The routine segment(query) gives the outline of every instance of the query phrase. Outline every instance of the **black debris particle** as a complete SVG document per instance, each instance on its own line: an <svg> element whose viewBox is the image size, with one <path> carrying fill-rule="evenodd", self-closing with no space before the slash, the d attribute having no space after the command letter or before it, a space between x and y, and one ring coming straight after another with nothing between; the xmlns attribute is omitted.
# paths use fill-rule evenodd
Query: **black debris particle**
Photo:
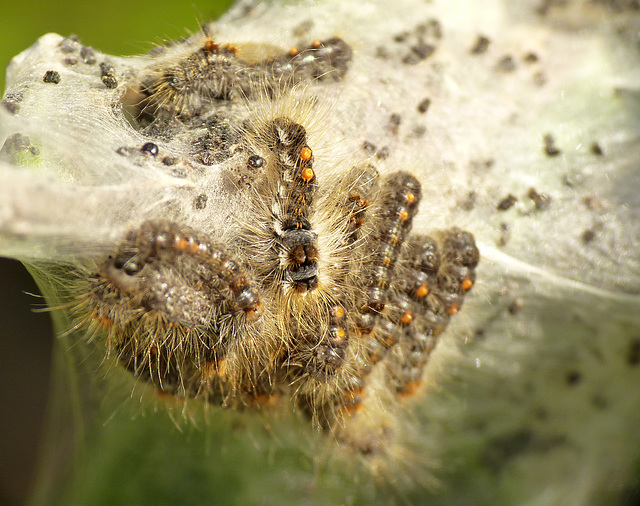
<svg viewBox="0 0 640 506"><path fill-rule="evenodd" d="M138 152L135 148L123 146L120 147L116 149L116 153L122 156L126 156L129 157L134 155Z"/></svg>
<svg viewBox="0 0 640 506"><path fill-rule="evenodd" d="M466 211L470 211L473 210L476 204L477 198L477 192L473 191L469 191L466 197L463 201L459 203L459 207Z"/></svg>
<svg viewBox="0 0 640 506"><path fill-rule="evenodd" d="M115 69L111 63L106 61L100 63L101 80L106 87L110 89L114 89L118 86L117 77L116 79Z"/></svg>
<svg viewBox="0 0 640 506"><path fill-rule="evenodd" d="M117 80L115 77L111 76L103 76L102 75L101 80L106 87L110 89L114 89L117 88L118 84Z"/></svg>
<svg viewBox="0 0 640 506"><path fill-rule="evenodd" d="M58 84L60 83L61 79L59 72L52 70L47 70L43 76L43 80L45 83Z"/></svg>
<svg viewBox="0 0 640 506"><path fill-rule="evenodd" d="M159 151L158 145L152 142L146 142L140 149L141 152L147 156L151 156L153 157L157 156L157 155Z"/></svg>
<svg viewBox="0 0 640 506"><path fill-rule="evenodd" d="M545 154L550 157L554 157L560 155L561 151L555 144L555 140L552 134L545 134L543 138Z"/></svg>
<svg viewBox="0 0 640 506"><path fill-rule="evenodd" d="M597 156L604 156L604 150L601 145L597 142L593 142L590 147L592 154L596 155Z"/></svg>
<svg viewBox="0 0 640 506"><path fill-rule="evenodd" d="M367 152L371 154L373 154L375 153L377 148L374 144L370 142L365 140L363 143L362 148Z"/></svg>
<svg viewBox="0 0 640 506"><path fill-rule="evenodd" d="M431 104L431 99L429 98L424 98L419 104L417 108L418 112L422 114L426 113L429 109Z"/></svg>
<svg viewBox="0 0 640 506"><path fill-rule="evenodd" d="M530 64L536 63L540 60L537 54L533 52L527 52L523 57L523 61Z"/></svg>
<svg viewBox="0 0 640 506"><path fill-rule="evenodd" d="M183 179L187 178L187 171L185 167L177 167L172 170L172 176L176 178Z"/></svg>
<svg viewBox="0 0 640 506"><path fill-rule="evenodd" d="M104 62L101 62L99 67L100 67L101 76L110 76L115 75L115 69L111 63L107 61L102 61Z"/></svg>
<svg viewBox="0 0 640 506"><path fill-rule="evenodd" d="M176 156L169 155L164 157L163 157L162 161L163 165L167 166L171 166L176 164L179 160Z"/></svg>
<svg viewBox="0 0 640 506"><path fill-rule="evenodd" d="M80 56L85 64L91 65L95 64L97 60L96 59L95 52L92 47L88 46L83 46L80 51Z"/></svg>
<svg viewBox="0 0 640 506"><path fill-rule="evenodd" d="M541 87L545 85L547 81L547 79L546 75L543 71L539 71L535 73L533 77L533 81L535 85Z"/></svg>
<svg viewBox="0 0 640 506"><path fill-rule="evenodd" d="M375 54L376 58L383 59L388 59L390 56L388 49L384 46L377 46Z"/></svg>
<svg viewBox="0 0 640 506"><path fill-rule="evenodd" d="M399 127L402 121L402 119L400 115L396 113L395 113L390 116L388 129L392 135L397 135Z"/></svg>
<svg viewBox="0 0 640 506"><path fill-rule="evenodd" d="M28 136L23 134L17 133L8 138L7 141L11 142L16 151L23 151L29 148L30 144L30 140Z"/></svg>
<svg viewBox="0 0 640 506"><path fill-rule="evenodd" d="M413 136L417 138L421 137L425 135L427 130L425 126L423 125L415 125L412 130Z"/></svg>
<svg viewBox="0 0 640 506"><path fill-rule="evenodd" d="M547 195L538 193L534 187L531 187L528 192L528 196L535 204L537 210L545 210L549 207L551 202L551 198Z"/></svg>
<svg viewBox="0 0 640 506"><path fill-rule="evenodd" d="M568 372L565 379L568 386L576 386L581 383L582 379L582 374L578 371L573 370L569 372Z"/></svg>
<svg viewBox="0 0 640 506"><path fill-rule="evenodd" d="M431 19L426 22L419 24L411 31L404 31L395 35L393 39L396 43L405 44L410 51L404 55L401 60L404 64L415 65L429 58L436 50L437 41L442 38L442 28L440 23L435 19Z"/></svg>
<svg viewBox="0 0 640 506"><path fill-rule="evenodd" d="M65 53L72 53L78 50L79 46L79 39L77 35L71 35L60 42L59 46L61 51Z"/></svg>
<svg viewBox="0 0 640 506"><path fill-rule="evenodd" d="M522 298L516 298L509 306L508 310L511 315L517 315L522 310L524 306L524 302Z"/></svg>
<svg viewBox="0 0 640 506"><path fill-rule="evenodd" d="M510 55L505 55L497 62L496 67L497 70L505 73L512 72L516 69L516 63L514 58Z"/></svg>
<svg viewBox="0 0 640 506"><path fill-rule="evenodd" d="M509 242L511 235L511 233L510 228L508 224L504 222L500 223L500 237L498 241L499 246L504 246Z"/></svg>
<svg viewBox="0 0 640 506"><path fill-rule="evenodd" d="M496 209L499 211L505 211L509 209L514 206L518 199L514 195L510 194L508 196L503 199L497 204Z"/></svg>
<svg viewBox="0 0 640 506"><path fill-rule="evenodd" d="M411 46L411 52L403 58L402 62L409 65L415 65L428 58L435 52L437 46L424 42L426 41L419 40L415 45Z"/></svg>
<svg viewBox="0 0 640 506"><path fill-rule="evenodd" d="M410 34L408 31L404 31L404 32L397 34L393 37L393 40L396 42L401 43L406 41Z"/></svg>
<svg viewBox="0 0 640 506"><path fill-rule="evenodd" d="M594 229L590 228L583 231L581 238L584 244L588 244L594 241L596 237L596 232Z"/></svg>
<svg viewBox="0 0 640 506"><path fill-rule="evenodd" d="M390 148L387 146L383 146L376 152L376 156L377 158L382 160L387 159L390 153Z"/></svg>
<svg viewBox="0 0 640 506"><path fill-rule="evenodd" d="M23 97L21 93L9 93L3 98L2 103L3 107L11 114L16 114L20 109L20 102L22 101Z"/></svg>
<svg viewBox="0 0 640 506"><path fill-rule="evenodd" d="M640 337L635 337L637 338L632 339L629 345L627 356L627 362L629 366L634 367L640 365Z"/></svg>
<svg viewBox="0 0 640 506"><path fill-rule="evenodd" d="M14 164L19 160L18 155L20 153L28 152L34 156L39 155L40 151L38 147L32 145L29 137L19 132L8 137L0 149L0 160L4 160Z"/></svg>
<svg viewBox="0 0 640 506"><path fill-rule="evenodd" d="M206 208L208 198L206 194L201 194L195 197L193 205L196 210L201 210Z"/></svg>
<svg viewBox="0 0 640 506"><path fill-rule="evenodd" d="M595 195L589 195L583 199L583 202L587 208L587 209L592 210L598 210L598 211L602 210L607 209L608 205L607 201L600 198Z"/></svg>
<svg viewBox="0 0 640 506"><path fill-rule="evenodd" d="M485 53L488 49L491 43L490 39L483 35L479 35L471 49L471 53L477 55Z"/></svg>

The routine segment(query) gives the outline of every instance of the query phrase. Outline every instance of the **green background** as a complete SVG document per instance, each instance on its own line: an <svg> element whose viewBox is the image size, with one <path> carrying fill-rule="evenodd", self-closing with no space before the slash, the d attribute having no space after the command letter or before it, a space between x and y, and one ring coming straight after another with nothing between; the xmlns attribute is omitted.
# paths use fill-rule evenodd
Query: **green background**
<svg viewBox="0 0 640 506"><path fill-rule="evenodd" d="M42 300L30 294L37 294L37 289L22 266L16 261L0 258L0 419L0 504L13 505L22 504L25 500L32 480L43 423L49 387L52 336L48 313L33 314L32 309L42 307ZM133 55L146 52L155 44L181 37L198 30L198 25L216 18L229 6L232 0L216 0L180 2L166 0L142 1L112 0L108 2L71 1L60 2L39 0L21 3L5 1L0 4L0 87L4 92L5 82L4 71L11 58L30 46L42 35L53 31L63 35L77 34L82 42L108 54Z"/></svg>
<svg viewBox="0 0 640 506"><path fill-rule="evenodd" d="M64 35L77 34L83 44L92 46L108 54L133 55L147 52L152 44L181 37L198 29L198 24L217 18L231 4L231 0L203 0L188 2L178 2L169 0L139 1L111 0L106 2L73 1L57 2L39 0L21 3L15 2L3 2L0 18L0 67L5 68L11 58L30 46L37 38L46 33L55 32ZM1 83L3 91L5 84L3 70Z"/></svg>

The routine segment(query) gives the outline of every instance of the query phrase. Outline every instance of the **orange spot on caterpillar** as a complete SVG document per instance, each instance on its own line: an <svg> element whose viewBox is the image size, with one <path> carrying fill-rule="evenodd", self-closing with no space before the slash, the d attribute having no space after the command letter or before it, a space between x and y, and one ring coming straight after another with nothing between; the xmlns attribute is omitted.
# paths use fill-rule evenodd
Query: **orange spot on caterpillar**
<svg viewBox="0 0 640 506"><path fill-rule="evenodd" d="M356 402L358 403L350 404L346 405L344 409L344 413L348 415L352 416L361 411L363 407L361 402Z"/></svg>
<svg viewBox="0 0 640 506"><path fill-rule="evenodd" d="M248 402L253 405L262 408L274 407L275 406L279 396L274 394L268 395L270 394L257 394L248 398Z"/></svg>
<svg viewBox="0 0 640 506"><path fill-rule="evenodd" d="M178 250L184 251L188 249L189 243L187 239L188 238L178 236L177 238L176 236L176 246Z"/></svg>
<svg viewBox="0 0 640 506"><path fill-rule="evenodd" d="M409 217L409 213L405 210L402 210L399 214L399 219L402 221L407 221Z"/></svg>
<svg viewBox="0 0 640 506"><path fill-rule="evenodd" d="M453 315L457 313L459 310L459 306L457 303L453 303L449 308L447 311L447 312L449 315Z"/></svg>
<svg viewBox="0 0 640 506"><path fill-rule="evenodd" d="M217 365L215 361L207 361L203 364L202 368L203 374L205 378L209 380L213 379L217 374L218 376L218 370Z"/></svg>
<svg viewBox="0 0 640 506"><path fill-rule="evenodd" d="M246 318L250 322L257 321L262 314L263 310L262 302L259 302L254 305L249 307L244 310Z"/></svg>
<svg viewBox="0 0 640 506"><path fill-rule="evenodd" d="M294 56L298 54L299 52L299 51L296 47L290 49L289 54L290 56Z"/></svg>
<svg viewBox="0 0 640 506"><path fill-rule="evenodd" d="M403 315L401 319L401 323L405 325L406 325L412 322L413 320L413 312L411 311L406 311Z"/></svg>
<svg viewBox="0 0 640 506"><path fill-rule="evenodd" d="M322 44L322 42L318 40L314 40L312 43L312 47L315 48L319 48Z"/></svg>
<svg viewBox="0 0 640 506"><path fill-rule="evenodd" d="M422 380L417 380L419 381L413 381L405 385L400 393L400 397L405 398L410 397L415 395L418 389L421 385L422 384Z"/></svg>
<svg viewBox="0 0 640 506"><path fill-rule="evenodd" d="M313 170L310 168L306 168L302 171L301 175L302 179L306 182L308 182L312 180L315 175Z"/></svg>
<svg viewBox="0 0 640 506"><path fill-rule="evenodd" d="M200 250L200 245L198 241L192 241L189 248L189 252L195 254L199 252Z"/></svg>
<svg viewBox="0 0 640 506"><path fill-rule="evenodd" d="M223 359L214 364L217 373L221 378L225 378L226 374L226 364L227 364L226 360Z"/></svg>
<svg viewBox="0 0 640 506"><path fill-rule="evenodd" d="M473 284L473 281L468 277L467 277L462 281L461 286L462 290L467 291L472 288Z"/></svg>
<svg viewBox="0 0 640 506"><path fill-rule="evenodd" d="M422 284L416 289L415 293L416 297L421 298L425 297L429 293L429 289L427 285L426 284Z"/></svg>
<svg viewBox="0 0 640 506"><path fill-rule="evenodd" d="M346 331L342 328L341 327L337 327L335 331L336 337L336 338L340 339L344 339L346 335Z"/></svg>
<svg viewBox="0 0 640 506"><path fill-rule="evenodd" d="M312 156L312 151L308 146L304 146L300 151L300 156L301 160L306 162L310 160Z"/></svg>
<svg viewBox="0 0 640 506"><path fill-rule="evenodd" d="M213 39L206 39L203 45L203 47L204 51L209 52L213 52L218 50L219 49L219 45L215 43Z"/></svg>
<svg viewBox="0 0 640 506"><path fill-rule="evenodd" d="M416 202L416 197L414 193L413 192L409 192L404 195L404 196L407 203L412 204Z"/></svg>
<svg viewBox="0 0 640 506"><path fill-rule="evenodd" d="M334 317L339 319L343 318L345 314L345 310L344 307L340 306L335 306L332 310L333 315Z"/></svg>

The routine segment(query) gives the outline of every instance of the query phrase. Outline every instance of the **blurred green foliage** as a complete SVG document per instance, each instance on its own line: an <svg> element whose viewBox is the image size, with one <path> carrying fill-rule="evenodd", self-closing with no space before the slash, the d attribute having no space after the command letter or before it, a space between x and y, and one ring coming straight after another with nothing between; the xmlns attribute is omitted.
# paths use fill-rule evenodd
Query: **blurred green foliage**
<svg viewBox="0 0 640 506"><path fill-rule="evenodd" d="M217 18L229 7L233 0L194 0L182 3L169 0L140 0L136 1L114 0L107 2L90 2L78 0L58 2L43 0L33 0L25 3L5 2L0 17L0 66L3 70L0 76L0 87L3 91L6 83L4 70L11 59L31 45L43 34L54 32L64 35L77 34L83 43L108 54L119 55L134 55L148 51L153 44L178 38L197 30L199 25Z"/></svg>

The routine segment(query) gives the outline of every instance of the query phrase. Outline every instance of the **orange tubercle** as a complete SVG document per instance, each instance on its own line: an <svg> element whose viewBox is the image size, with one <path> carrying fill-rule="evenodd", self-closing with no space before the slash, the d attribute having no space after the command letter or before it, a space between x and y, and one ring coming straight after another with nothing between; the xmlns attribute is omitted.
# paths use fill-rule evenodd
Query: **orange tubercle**
<svg viewBox="0 0 640 506"><path fill-rule="evenodd" d="M462 290L467 291L472 288L473 284L473 281L468 277L467 277L462 281L461 286Z"/></svg>
<svg viewBox="0 0 640 506"><path fill-rule="evenodd" d="M417 288L415 293L418 298L422 298L429 294L429 289L426 284L422 284Z"/></svg>
<svg viewBox="0 0 640 506"><path fill-rule="evenodd" d="M416 390L421 386L422 382L422 380L417 380L419 381L413 381L405 385L400 394L400 396L404 398L409 397L410 397L416 394Z"/></svg>
<svg viewBox="0 0 640 506"><path fill-rule="evenodd" d="M184 237L179 237L177 238L176 239L176 247L180 250L184 251L188 248L189 244L188 240Z"/></svg>
<svg viewBox="0 0 640 506"><path fill-rule="evenodd" d="M413 315L412 311L406 311L403 315L401 319L401 323L406 325L410 323L413 319Z"/></svg>
<svg viewBox="0 0 640 506"><path fill-rule="evenodd" d="M294 56L298 54L299 52L299 51L296 47L290 49L289 54L290 56Z"/></svg>
<svg viewBox="0 0 640 506"><path fill-rule="evenodd" d="M218 49L219 48L218 44L215 43L213 39L206 39L203 45L203 49L208 52L212 52Z"/></svg>
<svg viewBox="0 0 640 506"><path fill-rule="evenodd" d="M315 175L313 170L310 168L305 168L302 172L301 176L304 181L307 182L311 181Z"/></svg>
<svg viewBox="0 0 640 506"><path fill-rule="evenodd" d="M409 217L409 213L405 210L402 210L399 214L399 219L402 221L407 221Z"/></svg>
<svg viewBox="0 0 640 506"><path fill-rule="evenodd" d="M300 151L300 157L302 161L308 161L311 159L312 155L312 151L308 146L304 146Z"/></svg>
<svg viewBox="0 0 640 506"><path fill-rule="evenodd" d="M312 47L315 48L319 48L322 44L322 42L318 40L314 40L312 43Z"/></svg>
<svg viewBox="0 0 640 506"><path fill-rule="evenodd" d="M406 195L405 193L405 200L408 202L406 203L412 204L416 201L416 197L414 193L410 192L409 191Z"/></svg>
<svg viewBox="0 0 640 506"><path fill-rule="evenodd" d="M449 308L447 312L449 315L453 315L457 313L459 310L459 306L457 303L453 303Z"/></svg>
<svg viewBox="0 0 640 506"><path fill-rule="evenodd" d="M337 306L333 308L333 316L339 319L340 319L345 315L345 311L344 307L340 306Z"/></svg>

